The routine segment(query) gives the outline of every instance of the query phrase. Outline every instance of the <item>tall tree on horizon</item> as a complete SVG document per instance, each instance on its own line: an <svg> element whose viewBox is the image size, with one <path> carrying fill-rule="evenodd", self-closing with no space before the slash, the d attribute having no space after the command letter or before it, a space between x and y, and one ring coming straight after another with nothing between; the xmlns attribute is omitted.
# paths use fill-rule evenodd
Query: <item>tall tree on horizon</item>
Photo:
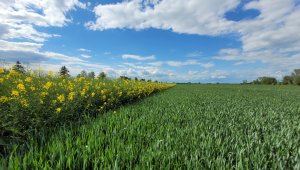
<svg viewBox="0 0 300 170"><path fill-rule="evenodd" d="M59 72L60 76L67 77L71 76L69 75L69 71L66 66L62 66Z"/></svg>
<svg viewBox="0 0 300 170"><path fill-rule="evenodd" d="M15 65L14 65L12 69L17 72L24 74L26 73L24 66L23 67L20 61L17 61Z"/></svg>
<svg viewBox="0 0 300 170"><path fill-rule="evenodd" d="M94 79L95 77L95 72L91 71L93 72L89 72L88 74L88 77Z"/></svg>
<svg viewBox="0 0 300 170"><path fill-rule="evenodd" d="M105 79L107 76L105 72L101 72L98 76L98 78Z"/></svg>

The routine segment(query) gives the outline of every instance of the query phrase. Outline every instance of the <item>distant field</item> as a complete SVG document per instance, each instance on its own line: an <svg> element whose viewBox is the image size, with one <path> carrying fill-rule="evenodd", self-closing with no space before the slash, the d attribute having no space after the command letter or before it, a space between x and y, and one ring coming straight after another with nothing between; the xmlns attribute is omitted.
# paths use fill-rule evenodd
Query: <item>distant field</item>
<svg viewBox="0 0 300 170"><path fill-rule="evenodd" d="M179 85L166 91L147 98L131 105L123 106L118 110L109 112L95 119L89 119L84 125L61 128L56 134L46 141L39 141L31 140L27 151L20 153L15 152L11 154L8 161L2 160L3 164L13 169L19 169L20 166L29 169L48 169L52 168L57 169L102 169L106 168L127 169L139 168L150 169L235 169L300 169L300 88L295 86L212 85Z"/></svg>

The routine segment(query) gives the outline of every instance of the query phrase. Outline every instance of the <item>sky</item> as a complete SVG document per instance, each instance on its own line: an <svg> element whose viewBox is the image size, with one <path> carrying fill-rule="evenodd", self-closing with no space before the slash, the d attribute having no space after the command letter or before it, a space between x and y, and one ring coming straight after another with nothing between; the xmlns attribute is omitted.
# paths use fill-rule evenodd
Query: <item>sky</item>
<svg viewBox="0 0 300 170"><path fill-rule="evenodd" d="M127 76L168 82L239 83L245 80L251 81L261 76L272 76L279 79L291 73L293 69L300 68L300 0L84 0L0 0L0 65L7 67L18 60L34 69L39 67L46 71L58 71L61 66L67 66L73 76L84 70L98 73L104 71L111 77Z"/></svg>

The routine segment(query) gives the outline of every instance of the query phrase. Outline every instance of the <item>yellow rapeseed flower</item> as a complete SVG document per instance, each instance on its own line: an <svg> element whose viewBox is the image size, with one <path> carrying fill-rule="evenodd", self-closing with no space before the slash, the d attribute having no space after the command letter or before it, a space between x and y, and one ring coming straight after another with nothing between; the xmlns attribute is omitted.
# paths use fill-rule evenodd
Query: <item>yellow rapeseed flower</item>
<svg viewBox="0 0 300 170"><path fill-rule="evenodd" d="M73 101L75 94L75 92L70 92L68 96L68 100Z"/></svg>
<svg viewBox="0 0 300 170"><path fill-rule="evenodd" d="M85 95L86 89L83 89L80 94L81 94L82 97Z"/></svg>
<svg viewBox="0 0 300 170"><path fill-rule="evenodd" d="M26 107L30 106L29 105L26 99L22 99L20 102L22 106Z"/></svg>
<svg viewBox="0 0 300 170"><path fill-rule="evenodd" d="M4 69L2 68L0 68L0 74L3 73L4 73Z"/></svg>
<svg viewBox="0 0 300 170"><path fill-rule="evenodd" d="M1 96L0 99L0 103L5 103L10 100L9 99L9 98L5 96Z"/></svg>
<svg viewBox="0 0 300 170"><path fill-rule="evenodd" d="M0 78L0 83L4 82L4 79L2 78Z"/></svg>
<svg viewBox="0 0 300 170"><path fill-rule="evenodd" d="M41 92L41 97L44 97L48 95L48 92Z"/></svg>
<svg viewBox="0 0 300 170"><path fill-rule="evenodd" d="M57 100L61 103L63 103L65 100L65 96L63 95L59 95L57 98Z"/></svg>
<svg viewBox="0 0 300 170"><path fill-rule="evenodd" d="M21 91L25 91L25 86L22 84L18 84L17 87L17 89Z"/></svg>
<svg viewBox="0 0 300 170"><path fill-rule="evenodd" d="M53 84L52 82L47 82L44 86L43 88L47 90L51 88Z"/></svg>
<svg viewBox="0 0 300 170"><path fill-rule="evenodd" d="M15 90L12 90L11 95L11 96L15 97L19 96L19 92Z"/></svg>
<svg viewBox="0 0 300 170"><path fill-rule="evenodd" d="M92 92L91 95L93 98L95 96L95 92Z"/></svg>
<svg viewBox="0 0 300 170"><path fill-rule="evenodd" d="M25 82L31 82L32 80L32 78L31 77L27 77L25 80Z"/></svg>
<svg viewBox="0 0 300 170"><path fill-rule="evenodd" d="M18 75L18 72L14 70L11 70L10 69L9 74L14 75Z"/></svg>
<svg viewBox="0 0 300 170"><path fill-rule="evenodd" d="M62 109L60 108L56 108L56 113L60 113Z"/></svg>

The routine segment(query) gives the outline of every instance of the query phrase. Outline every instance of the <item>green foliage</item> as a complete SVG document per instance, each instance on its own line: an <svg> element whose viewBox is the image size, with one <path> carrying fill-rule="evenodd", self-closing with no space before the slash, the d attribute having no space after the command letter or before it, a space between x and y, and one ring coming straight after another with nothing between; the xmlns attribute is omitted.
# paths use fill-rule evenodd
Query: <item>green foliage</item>
<svg viewBox="0 0 300 170"><path fill-rule="evenodd" d="M298 76L294 76L293 79L293 83L296 85L300 85L300 75L296 75Z"/></svg>
<svg viewBox="0 0 300 170"><path fill-rule="evenodd" d="M24 66L22 66L21 62L17 61L15 65L14 65L12 69L17 72L20 73L24 74L26 72Z"/></svg>
<svg viewBox="0 0 300 170"><path fill-rule="evenodd" d="M130 80L132 79L126 76L120 76L119 78L123 80Z"/></svg>
<svg viewBox="0 0 300 170"><path fill-rule="evenodd" d="M257 80L253 81L253 84L257 84L268 85L276 85L277 83L277 82L276 78L272 77L259 77Z"/></svg>
<svg viewBox="0 0 300 170"><path fill-rule="evenodd" d="M282 84L283 82L284 85L293 84L293 79L295 79L291 76L284 76Z"/></svg>
<svg viewBox="0 0 300 170"><path fill-rule="evenodd" d="M47 140L30 140L27 145L18 148L8 156L2 159L3 165L13 169L154 169L300 169L300 158L299 145L300 141L299 128L300 89L293 86L211 85L190 85L179 85L163 93L158 94L131 105L122 107L118 110L109 112L95 119L89 118L84 125L71 124L71 127L63 127Z"/></svg>
<svg viewBox="0 0 300 170"><path fill-rule="evenodd" d="M88 77L94 79L95 77L95 73L93 72L89 72L88 75Z"/></svg>
<svg viewBox="0 0 300 170"><path fill-rule="evenodd" d="M66 66L62 66L59 72L60 76L65 77L69 77L70 75L69 76L69 71Z"/></svg>
<svg viewBox="0 0 300 170"><path fill-rule="evenodd" d="M100 74L99 72L98 78L103 79L105 79L107 76L105 72L101 72Z"/></svg>
<svg viewBox="0 0 300 170"><path fill-rule="evenodd" d="M80 74L80 77L87 77L88 76L86 71L84 70L82 70Z"/></svg>
<svg viewBox="0 0 300 170"><path fill-rule="evenodd" d="M46 77L37 77L32 74L28 75L12 71L7 75L4 70L0 68L0 144L0 155L1 153L1 138L11 138L13 142L15 138L26 139L33 133L31 132L54 127L59 126L65 123L81 119L85 116L101 114L105 111L142 98L171 87L174 85L158 83L150 83L121 80L94 79L79 77L81 78L55 77L50 75Z"/></svg>

